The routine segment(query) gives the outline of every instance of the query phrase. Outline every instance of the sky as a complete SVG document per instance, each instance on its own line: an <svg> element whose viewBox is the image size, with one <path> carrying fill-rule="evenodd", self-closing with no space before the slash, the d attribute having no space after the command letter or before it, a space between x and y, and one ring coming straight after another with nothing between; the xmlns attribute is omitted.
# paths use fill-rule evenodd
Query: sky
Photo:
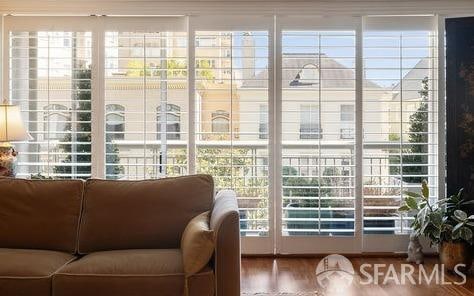
<svg viewBox="0 0 474 296"><path fill-rule="evenodd" d="M404 77L422 58L429 57L433 39L428 31L407 31L403 32L391 31L379 32L365 32L363 40L364 44L363 52L365 78L369 79L383 87L391 87L399 82L400 76ZM341 64L351 69L355 69L355 31L282 31L282 54L316 54L321 53L334 59ZM256 49L255 53L257 70L268 66L268 33L261 31L250 32L254 37ZM244 32L234 32L233 38L234 52L234 65L238 68L241 64L239 57L243 56L239 48L242 44L242 36Z"/></svg>
<svg viewBox="0 0 474 296"><path fill-rule="evenodd" d="M427 31L407 31L403 32L391 31L381 32L372 31L364 33L364 47L363 51L364 57L364 74L366 78L384 87L391 87L399 82L400 76L404 76L423 58L430 56L431 45L432 39ZM349 69L355 69L355 31L282 31L282 54L309 54L316 55L320 53L332 58ZM254 37L256 73L268 67L269 49L269 36L267 31L254 31L249 33ZM237 68L242 67L242 53L243 36L249 32L232 31L233 41L233 66ZM69 61L67 52L57 51L53 53L49 52L53 59L39 59L39 65L43 72L48 68L48 64L54 68L62 68L58 65L65 62L60 60L61 54ZM47 42L48 38L39 38L39 57L48 57L48 49ZM54 32L49 35L57 38L51 38L53 47L56 40L62 42L62 38ZM50 75L54 75L59 69L50 70ZM56 73L61 77L61 73Z"/></svg>

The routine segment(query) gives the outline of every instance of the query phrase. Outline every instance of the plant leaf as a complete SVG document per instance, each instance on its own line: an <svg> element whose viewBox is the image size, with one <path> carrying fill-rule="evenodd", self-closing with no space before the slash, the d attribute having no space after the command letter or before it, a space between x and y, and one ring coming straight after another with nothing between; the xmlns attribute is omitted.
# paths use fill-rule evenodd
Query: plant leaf
<svg viewBox="0 0 474 296"><path fill-rule="evenodd" d="M474 222L467 222L466 224L472 227L474 227Z"/></svg>
<svg viewBox="0 0 474 296"><path fill-rule="evenodd" d="M411 197L417 198L421 198L424 197L420 194L415 192L405 191L404 194Z"/></svg>
<svg viewBox="0 0 474 296"><path fill-rule="evenodd" d="M408 205L404 205L402 206L397 210L401 212L406 212L411 210L409 206Z"/></svg>
<svg viewBox="0 0 474 296"><path fill-rule="evenodd" d="M464 188L462 188L458 191L457 196L457 198L460 200L464 190Z"/></svg>
<svg viewBox="0 0 474 296"><path fill-rule="evenodd" d="M462 223L458 223L453 229L453 233L456 234L457 234L459 230L463 227L464 224Z"/></svg>
<svg viewBox="0 0 474 296"><path fill-rule="evenodd" d="M465 221L467 219L467 215L464 211L460 210L455 210L454 212L454 216L458 219L462 221Z"/></svg>
<svg viewBox="0 0 474 296"><path fill-rule="evenodd" d="M457 240L460 236L459 232L458 231L456 232L453 231L452 234L452 238L453 240Z"/></svg>
<svg viewBox="0 0 474 296"><path fill-rule="evenodd" d="M470 220L474 220L474 215L471 215L466 219Z"/></svg>
<svg viewBox="0 0 474 296"><path fill-rule="evenodd" d="M463 200L462 205L470 205L474 204L474 200L469 200L468 201L464 201Z"/></svg>
<svg viewBox="0 0 474 296"><path fill-rule="evenodd" d="M427 216L427 207L421 209L418 213L416 217L416 218L419 222L421 228L424 227Z"/></svg>
<svg viewBox="0 0 474 296"><path fill-rule="evenodd" d="M466 227L462 227L459 231L459 236L464 240L467 242L470 242L473 236L473 234L472 230Z"/></svg>
<svg viewBox="0 0 474 296"><path fill-rule="evenodd" d="M422 225L421 231L420 229L420 233L426 235L425 230L426 232L427 227L431 224L427 221Z"/></svg>
<svg viewBox="0 0 474 296"><path fill-rule="evenodd" d="M416 199L412 197L408 197L404 200L406 201L406 205L412 209L418 210L416 209L418 209L418 205Z"/></svg>
<svg viewBox="0 0 474 296"><path fill-rule="evenodd" d="M452 195L448 198L454 203L460 202L458 201L460 200L458 196L459 195Z"/></svg>
<svg viewBox="0 0 474 296"><path fill-rule="evenodd" d="M430 214L430 220L437 228L441 228L443 222L442 219L442 214L438 211Z"/></svg>
<svg viewBox="0 0 474 296"><path fill-rule="evenodd" d="M453 226L449 224L444 224L443 229L444 227L444 231L451 233L452 233L453 229Z"/></svg>
<svg viewBox="0 0 474 296"><path fill-rule="evenodd" d="M428 199L429 197L429 190L428 185L426 180L423 180L422 185L422 194L425 199Z"/></svg>

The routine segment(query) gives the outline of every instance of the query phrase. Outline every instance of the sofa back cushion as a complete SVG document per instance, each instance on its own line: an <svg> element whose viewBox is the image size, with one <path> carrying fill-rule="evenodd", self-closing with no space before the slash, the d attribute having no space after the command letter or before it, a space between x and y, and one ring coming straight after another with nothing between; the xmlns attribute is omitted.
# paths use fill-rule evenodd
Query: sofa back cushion
<svg viewBox="0 0 474 296"><path fill-rule="evenodd" d="M81 221L79 240L79 253L85 254L97 251L133 249L179 248L181 236L188 222L197 215L211 209L213 202L214 187L212 177L207 175L188 176L155 180L133 181L88 180L85 187L83 213Z"/></svg>
<svg viewBox="0 0 474 296"><path fill-rule="evenodd" d="M75 253L76 247L83 189L83 180L29 180L6 178L0 178L0 248L42 249Z"/></svg>

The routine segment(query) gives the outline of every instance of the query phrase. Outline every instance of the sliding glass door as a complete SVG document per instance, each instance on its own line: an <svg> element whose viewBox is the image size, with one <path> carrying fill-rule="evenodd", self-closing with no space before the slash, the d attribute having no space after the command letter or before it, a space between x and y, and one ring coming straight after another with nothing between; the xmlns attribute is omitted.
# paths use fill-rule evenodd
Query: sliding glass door
<svg viewBox="0 0 474 296"><path fill-rule="evenodd" d="M271 136L269 128L270 80L272 74L271 63L271 30L269 25L253 23L252 19L244 20L230 17L224 24L208 23L209 19L193 19L194 35L194 86L195 90L194 115L195 162L196 172L214 175L216 190L232 189L236 192L240 209L241 233L244 249L267 253L273 252L272 244L272 212L269 205L271 181L269 176L270 168L270 142Z"/></svg>
<svg viewBox="0 0 474 296"><path fill-rule="evenodd" d="M16 143L19 152L19 177L84 178L94 177L120 180L158 178L198 173L212 174L217 190L232 189L238 194L243 253L354 253L364 251L400 251L405 249L412 217L397 212L407 190L416 191L424 178L429 182L432 200L444 195L443 143L444 139L444 104L443 37L436 33L442 19L431 16L381 17L249 16L127 17L5 17L4 88L11 101L20 106L33 141Z"/></svg>
<svg viewBox="0 0 474 296"><path fill-rule="evenodd" d="M438 168L438 139L439 135L438 122L438 74L438 38L433 17L368 17L365 22L363 43L364 77L363 124L364 128L363 173L363 227L368 249L372 251L389 250L398 250L405 245L407 236L411 230L410 225L414 216L399 213L398 209L404 198L406 191L418 191L423 180L427 180L432 200L444 194L444 178L440 189L439 184L439 173L444 167Z"/></svg>
<svg viewBox="0 0 474 296"><path fill-rule="evenodd" d="M281 119L280 165L281 199L278 203L279 207L279 248L281 253L322 253L328 251L336 243L340 243L341 251L350 252L356 249L356 194L355 189L356 177L356 127L355 123L356 109L356 22L350 19L347 27L335 26L313 19L283 19L279 29L280 34L278 59L281 66L278 91L281 97L279 115Z"/></svg>

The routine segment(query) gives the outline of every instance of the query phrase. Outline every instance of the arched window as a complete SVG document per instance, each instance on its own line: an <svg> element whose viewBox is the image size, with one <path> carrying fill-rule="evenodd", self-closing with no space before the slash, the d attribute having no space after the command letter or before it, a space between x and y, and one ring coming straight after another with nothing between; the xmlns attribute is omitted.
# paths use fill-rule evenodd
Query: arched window
<svg viewBox="0 0 474 296"><path fill-rule="evenodd" d="M70 121L70 115L66 106L59 104L51 104L43 108L44 112L44 125L43 130L45 134L45 139L54 140L60 140L65 137L65 132L68 128L68 125Z"/></svg>
<svg viewBox="0 0 474 296"><path fill-rule="evenodd" d="M180 140L180 130L181 110L180 106L173 104L166 104L166 120L162 122L162 115L161 106L157 106L157 139L160 141L162 134L166 133L166 139L171 140ZM162 133L162 125L166 124L166 130Z"/></svg>
<svg viewBox="0 0 474 296"><path fill-rule="evenodd" d="M230 125L229 114L227 111L221 110L217 110L217 111L212 113L212 132L215 133L228 133L230 130Z"/></svg>
<svg viewBox="0 0 474 296"><path fill-rule="evenodd" d="M310 86L319 84L319 68L317 65L313 64L307 64L303 66L303 67L297 74L293 81L290 82L290 86Z"/></svg>
<svg viewBox="0 0 474 296"><path fill-rule="evenodd" d="M117 104L107 104L106 107L106 131L108 136L110 140L124 140L125 124L125 107L121 105Z"/></svg>

